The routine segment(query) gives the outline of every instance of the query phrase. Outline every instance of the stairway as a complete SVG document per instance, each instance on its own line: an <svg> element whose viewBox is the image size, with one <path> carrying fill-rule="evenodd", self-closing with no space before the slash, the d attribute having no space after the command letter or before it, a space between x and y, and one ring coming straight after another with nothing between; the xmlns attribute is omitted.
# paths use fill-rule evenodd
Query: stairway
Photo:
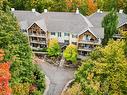
<svg viewBox="0 0 127 95"><path fill-rule="evenodd" d="M62 57L60 61L59 66L59 67L63 67L65 60L63 56Z"/></svg>

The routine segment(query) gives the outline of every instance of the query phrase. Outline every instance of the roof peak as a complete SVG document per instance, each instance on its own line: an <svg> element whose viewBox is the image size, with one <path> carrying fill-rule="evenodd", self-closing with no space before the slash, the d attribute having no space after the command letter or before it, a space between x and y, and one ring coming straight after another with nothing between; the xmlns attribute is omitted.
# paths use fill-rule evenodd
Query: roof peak
<svg viewBox="0 0 127 95"><path fill-rule="evenodd" d="M54 11L50 12L52 11L48 12L50 11L46 12L47 13L66 13L71 14L75 14L75 12L52 12ZM43 13L45 13L44 11Z"/></svg>

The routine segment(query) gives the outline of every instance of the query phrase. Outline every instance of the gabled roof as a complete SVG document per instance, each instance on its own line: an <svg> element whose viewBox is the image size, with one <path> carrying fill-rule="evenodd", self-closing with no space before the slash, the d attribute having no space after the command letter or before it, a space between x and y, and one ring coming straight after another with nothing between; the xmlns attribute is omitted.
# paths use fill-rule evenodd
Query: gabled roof
<svg viewBox="0 0 127 95"><path fill-rule="evenodd" d="M87 17L93 25L95 27L102 27L102 23L103 19L108 13L108 12L99 13L97 12ZM127 15L123 13L117 13L118 17L118 22L119 20L118 27L119 27L125 24L126 22L127 24Z"/></svg>
<svg viewBox="0 0 127 95"><path fill-rule="evenodd" d="M104 36L104 28L91 27L90 27L88 28L87 28L83 30L82 31L79 35L80 35L86 32L87 31L91 32L96 38L102 38L103 40Z"/></svg>
<svg viewBox="0 0 127 95"><path fill-rule="evenodd" d="M118 15L119 19L118 17L119 24L118 22L118 27L120 27L127 23L127 15L123 13L121 14L122 13L118 13Z"/></svg>
<svg viewBox="0 0 127 95"><path fill-rule="evenodd" d="M98 38L102 38L103 40L104 36L104 28L102 28L90 27L89 30Z"/></svg>
<svg viewBox="0 0 127 95"><path fill-rule="evenodd" d="M46 26L45 21L46 20L42 19L40 20L39 20L35 22L39 27L45 31L48 31Z"/></svg>
<svg viewBox="0 0 127 95"><path fill-rule="evenodd" d="M89 25L91 25L93 24L90 24L90 21L89 24L88 23L88 19L86 22L87 17L86 19L84 19L85 17L80 14L73 13L67 12L49 12L45 13L42 13L42 17L45 19L47 28L49 32L66 32L78 34L85 28L90 26Z"/></svg>
<svg viewBox="0 0 127 95"><path fill-rule="evenodd" d="M19 26L20 24L21 29L25 29L23 30L27 29L28 25L27 21L19 21Z"/></svg>
<svg viewBox="0 0 127 95"><path fill-rule="evenodd" d="M30 27L35 23L42 29L45 31L54 32L66 32L75 34L79 34L78 35L85 31L87 29L88 29L98 38L103 38L102 34L104 33L103 28L96 28L94 27L95 25L89 21L86 17L79 13L79 14L67 12L45 12L41 14L37 12L27 11L13 11L14 14L19 22L21 29L28 29Z"/></svg>
<svg viewBox="0 0 127 95"><path fill-rule="evenodd" d="M45 31L46 29L47 31L46 26L44 23L45 23L44 19L43 19L41 14L37 12L27 11L22 11L14 10L16 11L12 11L12 12L16 17L18 21L21 28L22 29L26 29L30 27L33 23L36 23L40 28L43 27L44 27Z"/></svg>
<svg viewBox="0 0 127 95"><path fill-rule="evenodd" d="M102 23L103 19L108 13L108 12L99 13L97 12L87 17L93 25L95 27L102 27Z"/></svg>

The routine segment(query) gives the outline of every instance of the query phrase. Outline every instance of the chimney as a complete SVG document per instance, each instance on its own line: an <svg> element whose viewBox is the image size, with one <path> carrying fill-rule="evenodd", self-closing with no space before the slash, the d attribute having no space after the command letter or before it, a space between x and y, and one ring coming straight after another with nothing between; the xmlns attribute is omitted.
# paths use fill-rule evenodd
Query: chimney
<svg viewBox="0 0 127 95"><path fill-rule="evenodd" d="M47 13L49 11L46 9L44 9L44 13Z"/></svg>
<svg viewBox="0 0 127 95"><path fill-rule="evenodd" d="M97 13L100 13L100 9L99 10L98 8Z"/></svg>
<svg viewBox="0 0 127 95"><path fill-rule="evenodd" d="M33 7L32 12L36 12L36 11Z"/></svg>
<svg viewBox="0 0 127 95"><path fill-rule="evenodd" d="M121 15L123 13L123 9L120 9L119 12Z"/></svg>
<svg viewBox="0 0 127 95"><path fill-rule="evenodd" d="M79 9L77 7L76 12L76 14L79 14Z"/></svg>
<svg viewBox="0 0 127 95"><path fill-rule="evenodd" d="M11 11L15 11L15 8L11 8Z"/></svg>
<svg viewBox="0 0 127 95"><path fill-rule="evenodd" d="M103 13L103 10L102 12L99 8L97 11L97 13Z"/></svg>
<svg viewBox="0 0 127 95"><path fill-rule="evenodd" d="M100 13L103 13L103 11L100 11Z"/></svg>

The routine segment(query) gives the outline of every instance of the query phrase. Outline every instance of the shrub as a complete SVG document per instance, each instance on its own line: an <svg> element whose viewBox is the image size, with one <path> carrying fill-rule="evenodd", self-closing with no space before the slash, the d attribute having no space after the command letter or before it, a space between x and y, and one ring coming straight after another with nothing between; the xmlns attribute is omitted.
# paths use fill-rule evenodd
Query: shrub
<svg viewBox="0 0 127 95"><path fill-rule="evenodd" d="M59 57L57 56L61 55L61 51L60 46L57 39L53 38L55 39L51 39L49 42L48 49L47 48L48 54L51 58L52 57Z"/></svg>
<svg viewBox="0 0 127 95"><path fill-rule="evenodd" d="M78 56L77 47L75 45L71 44L72 45L68 45L63 53L64 58L68 61L74 62L73 63L77 61L77 54Z"/></svg>

